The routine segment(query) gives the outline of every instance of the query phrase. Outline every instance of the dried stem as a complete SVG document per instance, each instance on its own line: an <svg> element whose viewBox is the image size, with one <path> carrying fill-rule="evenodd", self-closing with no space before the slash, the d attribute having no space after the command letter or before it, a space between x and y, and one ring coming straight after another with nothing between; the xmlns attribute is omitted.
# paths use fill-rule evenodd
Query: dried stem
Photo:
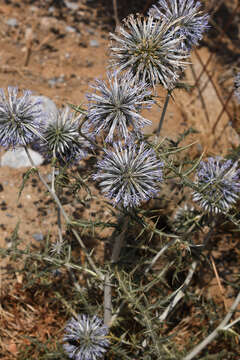
<svg viewBox="0 0 240 360"><path fill-rule="evenodd" d="M240 302L240 291L237 296L228 313L227 313L225 317L216 329L199 344L185 357L184 358L183 360L189 360L194 359L196 355L200 353L204 348L218 336L219 332L224 330L230 319L235 311L237 307Z"/></svg>
<svg viewBox="0 0 240 360"><path fill-rule="evenodd" d="M184 291L188 286L191 280L196 269L197 263L197 261L195 261L192 263L187 276L184 282L172 295L174 297L172 301L159 318L160 321L164 321L170 313L180 300L184 297L185 293ZM175 296L173 295L176 294Z"/></svg>

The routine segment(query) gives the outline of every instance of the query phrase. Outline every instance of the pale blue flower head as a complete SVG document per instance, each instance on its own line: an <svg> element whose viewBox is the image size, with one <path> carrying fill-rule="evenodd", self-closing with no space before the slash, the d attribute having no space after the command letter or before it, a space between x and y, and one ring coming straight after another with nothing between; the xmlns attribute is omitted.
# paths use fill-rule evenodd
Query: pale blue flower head
<svg viewBox="0 0 240 360"><path fill-rule="evenodd" d="M105 155L103 159L99 161L97 165L99 171L92 177L96 180L100 180L100 186L105 196L111 200L114 205L120 205L127 208L135 207L139 206L142 202L154 197L159 193L160 183L163 179L163 163L156 156L154 150L150 148L143 142L139 145L130 143L123 147L121 143L113 143L113 150L105 150Z"/></svg>
<svg viewBox="0 0 240 360"><path fill-rule="evenodd" d="M186 58L190 55L182 49L180 45L184 37L177 34L179 27L178 20L172 21L161 20L157 21L151 16L144 18L139 16L135 18L132 14L124 22L124 26L117 27L117 34L110 34L113 41L111 48L112 64L117 72L128 71L132 74L137 81L142 81L146 82L153 87L157 84L161 84L167 89L172 89L177 81L180 74L187 64Z"/></svg>
<svg viewBox="0 0 240 360"><path fill-rule="evenodd" d="M179 29L175 35L183 36L183 40L181 43L181 47L189 51L191 50L192 46L196 46L202 38L203 34L209 27L208 25L209 15L201 11L201 4L199 1L189 0L159 0L157 5L153 5L149 11L149 15L153 16L156 20L163 19L169 21L178 20Z"/></svg>
<svg viewBox="0 0 240 360"><path fill-rule="evenodd" d="M106 338L108 331L108 327L104 325L101 319L96 316L91 317L87 315L83 314L81 315L77 315L77 318L72 318L67 324L65 328L65 334L62 340L66 343L63 346L65 351L68 355L70 359L77 360L96 360L102 358L107 350L109 346L109 342Z"/></svg>
<svg viewBox="0 0 240 360"><path fill-rule="evenodd" d="M144 118L140 113L142 109L150 107L153 102L150 98L151 94L151 90L147 84L143 82L135 82L132 75L127 73L122 76L108 73L108 83L101 80L96 80L96 84L92 86L96 93L86 94L89 101L88 108L88 112L89 124L93 131L97 135L103 132L106 136L104 141L113 143L112 142L117 139L123 139L127 141L136 137L141 137L142 135L141 131L143 127L151 125L151 121Z"/></svg>
<svg viewBox="0 0 240 360"><path fill-rule="evenodd" d="M19 97L19 92L17 87L8 87L8 96L6 96L4 90L0 88L0 145L7 148L26 145L35 140L41 137L41 129L45 116L40 105L42 103L37 99L33 99L29 90L23 91L23 95Z"/></svg>
<svg viewBox="0 0 240 360"><path fill-rule="evenodd" d="M196 185L199 187L199 191L195 191L193 195L193 200L199 202L200 206L206 211L213 213L223 213L228 211L239 198L240 188L240 171L238 168L238 162L233 162L230 160L225 160L220 157L211 158L205 161L201 161L198 168L197 173Z"/></svg>
<svg viewBox="0 0 240 360"><path fill-rule="evenodd" d="M74 163L84 158L89 154L89 150L92 146L90 142L79 133L79 128L81 124L81 114L75 115L67 105L63 110L59 110L57 116L46 124L43 132L42 133L44 140L34 146L47 158L50 159L56 157L61 164L65 165ZM85 126L82 130L82 134L87 136L91 138Z"/></svg>

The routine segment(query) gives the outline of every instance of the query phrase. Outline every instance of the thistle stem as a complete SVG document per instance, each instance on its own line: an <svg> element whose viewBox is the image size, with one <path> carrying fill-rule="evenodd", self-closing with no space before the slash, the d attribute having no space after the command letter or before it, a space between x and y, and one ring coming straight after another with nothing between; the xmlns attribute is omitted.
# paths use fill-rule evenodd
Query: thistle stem
<svg viewBox="0 0 240 360"><path fill-rule="evenodd" d="M189 360L194 359L197 354L201 351L211 342L217 337L220 331L223 331L235 311L237 307L240 302L240 292L239 292L236 298L229 311L226 315L222 321L213 332L209 335L199 344L182 360Z"/></svg>
<svg viewBox="0 0 240 360"><path fill-rule="evenodd" d="M162 126L165 116L167 108L171 94L172 90L168 90L165 100L164 106L163 109L160 120L158 126L156 133L158 137L160 134L160 133Z"/></svg>
<svg viewBox="0 0 240 360"><path fill-rule="evenodd" d="M60 210L67 224L71 224L71 222L60 201L56 194L47 183L35 165L29 152L27 147L25 145L24 147L25 151L30 162L33 168L35 168L37 172L37 174L40 180L49 192L53 199L56 203ZM103 274L99 271L94 262L88 253L85 245L77 232L73 227L71 230L82 248L85 254L90 265L95 272L99 277L102 281L104 277Z"/></svg>
<svg viewBox="0 0 240 360"><path fill-rule="evenodd" d="M113 249L111 257L111 263L114 264L118 261L122 246L123 246L126 232L128 227L129 217L129 216L125 215L127 216L120 217L118 223L119 224L118 229L122 229L120 233L117 236L115 230L113 233L111 237L110 241L114 239L115 240ZM112 287L110 281L110 276L109 272L108 272L105 277L104 290L104 324L108 326L112 323L112 293L111 289Z"/></svg>

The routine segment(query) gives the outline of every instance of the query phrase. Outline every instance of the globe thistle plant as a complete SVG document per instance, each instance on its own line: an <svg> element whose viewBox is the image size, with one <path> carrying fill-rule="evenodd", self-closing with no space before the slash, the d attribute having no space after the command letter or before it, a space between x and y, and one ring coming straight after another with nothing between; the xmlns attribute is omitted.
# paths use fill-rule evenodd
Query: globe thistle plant
<svg viewBox="0 0 240 360"><path fill-rule="evenodd" d="M178 35L183 36L184 40L180 44L183 49L190 51L193 46L198 44L199 40L201 40L204 32L208 27L208 22L209 16L201 11L200 12L201 4L199 1L189 0L159 0L157 5L153 5L149 11L149 15L153 16L156 20L163 19L166 21L170 21L179 20L179 26Z"/></svg>
<svg viewBox="0 0 240 360"><path fill-rule="evenodd" d="M159 183L163 180L162 175L163 162L157 159L154 149L148 148L146 144L142 142L139 146L131 143L123 147L121 143L113 143L113 151L105 150L105 157L98 162L97 166L99 170L97 174L93 175L95 180L100 180L100 185L104 194L116 205L118 204L124 207L136 207L143 201L145 201L157 195L159 188Z"/></svg>
<svg viewBox="0 0 240 360"><path fill-rule="evenodd" d="M213 213L220 213L228 211L237 200L239 196L240 188L240 172L237 162L234 163L230 160L225 160L220 157L210 158L206 161L201 161L197 173L197 177L196 184L200 187L199 191L195 191L193 195L193 200L199 202L201 207L206 211Z"/></svg>
<svg viewBox="0 0 240 360"><path fill-rule="evenodd" d="M118 34L111 34L111 37L114 42L111 48L112 56L112 64L116 69L117 72L127 70L134 76L137 81L143 81L148 83L153 87L158 83L162 84L168 90L173 88L179 76L186 64L186 59L188 55L184 50L179 47L184 37L178 35L179 25L178 20L172 21L157 21L151 16L145 18L139 17L135 18L131 14L125 21L125 27L118 27Z"/></svg>
<svg viewBox="0 0 240 360"><path fill-rule="evenodd" d="M70 110L67 105L63 110L58 113L57 117L50 122L45 127L43 134L45 141L38 144L39 150L48 158L56 157L60 163L64 165L73 163L78 161L84 158L88 155L88 150L92 147L90 142L80 135L79 131L81 114L75 116ZM87 130L85 126L82 130L82 133L87 135Z"/></svg>
<svg viewBox="0 0 240 360"><path fill-rule="evenodd" d="M235 95L239 103L240 103L240 72L236 75L235 80Z"/></svg>
<svg viewBox="0 0 240 360"><path fill-rule="evenodd" d="M150 98L151 91L147 85L143 82L134 83L133 75L129 74L125 74L122 76L108 74L109 87L105 81L96 80L96 84L92 86L96 91L96 93L88 94L87 97L89 101L88 114L89 122L94 131L98 134L102 131L107 134L105 142L114 142L114 134L128 142L129 138L141 137L141 129L147 125L151 125L151 122L138 113L144 108L149 108L153 102Z"/></svg>
<svg viewBox="0 0 240 360"><path fill-rule="evenodd" d="M70 359L79 360L96 360L102 357L107 350L109 345L109 341L105 338L108 333L108 327L103 324L101 319L96 316L90 317L84 314L82 315L77 315L77 319L73 318L70 320L65 328L65 333L63 341L66 342L63 346Z"/></svg>
<svg viewBox="0 0 240 360"><path fill-rule="evenodd" d="M187 229L191 228L195 228L194 224L199 215L197 211L194 207L187 204L184 204L184 206L177 209L174 215L173 221L174 227L176 230L176 232L181 233L186 232Z"/></svg>
<svg viewBox="0 0 240 360"><path fill-rule="evenodd" d="M8 87L8 98L5 94L4 90L0 88L0 145L7 148L19 146L23 146L31 142L37 138L41 137L41 127L44 119L44 115L40 106L40 100L34 100L31 96L31 92L27 90L23 92L23 96L19 96L18 87Z"/></svg>

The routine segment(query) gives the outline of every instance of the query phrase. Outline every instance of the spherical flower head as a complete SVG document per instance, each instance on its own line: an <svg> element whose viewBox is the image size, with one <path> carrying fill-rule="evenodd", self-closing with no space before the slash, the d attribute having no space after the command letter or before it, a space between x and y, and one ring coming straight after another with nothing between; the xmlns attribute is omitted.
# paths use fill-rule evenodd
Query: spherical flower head
<svg viewBox="0 0 240 360"><path fill-rule="evenodd" d="M149 97L151 96L151 91L147 85L143 82L135 83L132 74L125 74L122 76L108 74L108 86L105 81L96 80L96 84L91 87L97 92L90 94L86 94L89 101L88 112L89 124L98 135L102 131L107 134L105 141L108 142L113 142L115 137L121 138L127 141L134 137L141 137L141 129L147 125L151 125L151 122L138 113L144 108L149 108L153 102Z"/></svg>
<svg viewBox="0 0 240 360"><path fill-rule="evenodd" d="M116 34L110 34L115 44L111 47L112 57L112 62L117 72L127 70L135 77L137 81L142 81L146 82L153 87L160 82L166 89L172 89L178 79L179 75L187 64L186 59L189 55L179 46L184 38L176 34L179 28L177 21L154 21L152 16L145 18L139 17L135 18L131 14L125 21L125 27L119 27Z"/></svg>
<svg viewBox="0 0 240 360"><path fill-rule="evenodd" d="M8 87L8 98L5 94L4 90L0 88L0 145L7 148L14 148L17 146L24 146L41 136L41 125L44 119L44 115L40 106L40 101L32 99L30 90L23 91L23 96L19 96L18 89L17 87Z"/></svg>
<svg viewBox="0 0 240 360"><path fill-rule="evenodd" d="M79 360L96 360L102 357L106 351L109 346L109 341L105 338L108 333L108 327L103 324L101 319L96 316L90 317L84 314L82 315L77 315L77 319L73 318L70 320L65 328L65 333L63 341L67 343L63 345L63 346L70 359Z"/></svg>
<svg viewBox="0 0 240 360"><path fill-rule="evenodd" d="M177 209L174 215L173 221L174 227L175 227L177 232L185 232L188 227L192 226L195 220L198 213L194 207L187 204L184 204L184 206Z"/></svg>
<svg viewBox="0 0 240 360"><path fill-rule="evenodd" d="M234 93L238 101L239 104L240 102L240 72L236 75L235 80L235 91Z"/></svg>
<svg viewBox="0 0 240 360"><path fill-rule="evenodd" d="M81 114L75 116L67 105L64 109L59 111L57 117L47 124L43 132L43 136L45 140L36 146L43 154L46 158L50 158L55 157L62 165L71 164L76 162L84 158L88 155L88 151L92 146L89 141L80 135L79 131ZM81 130L84 135L89 136L85 127Z"/></svg>
<svg viewBox="0 0 240 360"><path fill-rule="evenodd" d="M208 23L209 16L200 10L202 4L198 1L190 0L159 0L157 5L152 6L149 11L149 15L153 16L156 19L163 19L166 21L175 20L179 19L179 25L178 35L185 37L181 44L182 48L190 51L193 45L197 45L202 38L204 31L209 28Z"/></svg>
<svg viewBox="0 0 240 360"><path fill-rule="evenodd" d="M223 213L229 210L239 197L240 187L240 172L237 162L234 163L230 160L225 160L220 157L212 158L212 157L207 159L207 161L201 161L198 167L196 184L200 187L199 191L195 191L193 195L193 200L199 202L201 207L207 212L216 213Z"/></svg>
<svg viewBox="0 0 240 360"><path fill-rule="evenodd" d="M126 208L129 208L139 206L142 201L145 201L157 195L159 188L159 183L163 181L162 174L163 162L157 159L154 149L148 148L146 144L142 142L140 146L130 143L123 147L121 143L113 143L113 150L105 150L105 155L103 159L98 162L97 166L100 171L92 177L96 180L100 180L100 185L104 194L112 201L114 205L121 205Z"/></svg>

